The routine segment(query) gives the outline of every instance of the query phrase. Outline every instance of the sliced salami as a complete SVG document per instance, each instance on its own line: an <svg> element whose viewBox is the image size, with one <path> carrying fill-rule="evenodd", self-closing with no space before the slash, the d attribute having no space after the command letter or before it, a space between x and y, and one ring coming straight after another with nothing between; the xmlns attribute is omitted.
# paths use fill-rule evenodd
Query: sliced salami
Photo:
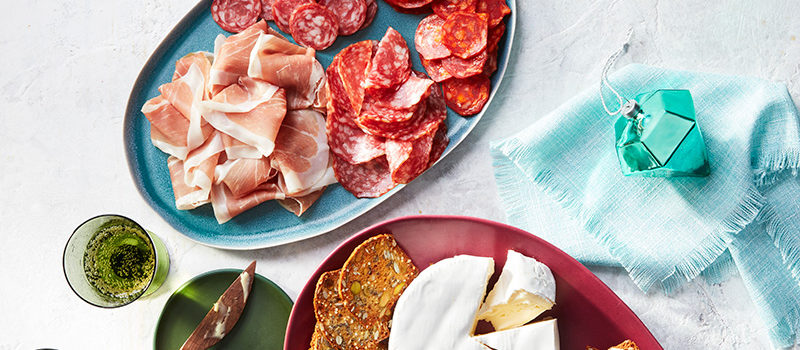
<svg viewBox="0 0 800 350"><path fill-rule="evenodd" d="M378 197L394 188L396 185L392 180L387 160L383 157L377 158L369 162L355 165L348 162L338 157L334 157L333 162L333 167L334 173L339 183L347 190L355 196L359 198L371 198Z"/></svg>
<svg viewBox="0 0 800 350"><path fill-rule="evenodd" d="M461 12L457 12L449 16L444 22L442 26L442 42L451 51L453 55L463 58L468 58L479 53L486 48L488 31L487 20L487 14L481 14Z"/></svg>
<svg viewBox="0 0 800 350"><path fill-rule="evenodd" d="M410 59L409 51L405 39L394 29L390 27L378 45L378 49L373 58L371 67L364 86L368 89L375 88L380 89L393 87L405 81L409 76L411 72L409 61Z"/></svg>
<svg viewBox="0 0 800 350"><path fill-rule="evenodd" d="M398 89L381 97L377 104L394 109L401 110L407 110L415 108L418 104L426 98L434 81L423 77L422 78L412 74L407 81L398 87Z"/></svg>
<svg viewBox="0 0 800 350"><path fill-rule="evenodd" d="M360 164L381 156L385 154L384 145L386 139L367 134L357 127L352 127L340 122L335 116L328 116L326 123L326 128L329 147L334 154L352 164Z"/></svg>
<svg viewBox="0 0 800 350"><path fill-rule="evenodd" d="M377 0L366 0L367 8L364 21L362 25L359 30L367 28L373 21L375 17L378 10Z"/></svg>
<svg viewBox="0 0 800 350"><path fill-rule="evenodd" d="M308 3L299 6L294 12L291 17L290 24L290 30L295 41L299 44L318 50L323 50L331 46L336 40L338 33L338 26L337 17L329 10L324 6L314 3Z"/></svg>
<svg viewBox="0 0 800 350"><path fill-rule="evenodd" d="M360 115L356 118L356 122L361 129L370 134L387 138L395 138L405 135L411 135L414 137L405 136L404 139L414 139L425 132L420 131L416 134L414 129L421 119L426 115L427 103L421 103L413 109L405 110L398 110L381 106L376 103L372 103L371 99L365 99L364 109Z"/></svg>
<svg viewBox="0 0 800 350"><path fill-rule="evenodd" d="M491 76L497 69L497 63L498 65L497 56L498 54L496 50L495 51L491 51L487 53L488 56L485 64L484 65L482 74L486 75L487 77L491 77Z"/></svg>
<svg viewBox="0 0 800 350"><path fill-rule="evenodd" d="M434 136L432 145L429 157L429 161L427 167L430 168L442 155L446 149L449 143L449 139L447 135L447 126L445 122L439 123L439 125Z"/></svg>
<svg viewBox="0 0 800 350"><path fill-rule="evenodd" d="M511 13L511 11L504 0L477 0L476 12L483 13L488 15L488 23L490 27L496 26L502 22L503 18L507 15Z"/></svg>
<svg viewBox="0 0 800 350"><path fill-rule="evenodd" d="M352 106L353 111L356 115L360 113L365 94L364 83L370 66L374 43L368 39L351 45L342 50L336 56L335 61L337 68L344 90L348 96Z"/></svg>
<svg viewBox="0 0 800 350"><path fill-rule="evenodd" d="M412 141L402 141L391 139L386 139L386 157L390 168L392 181L399 184L407 184L421 174L428 168L429 158L434 137L435 131L422 136Z"/></svg>
<svg viewBox="0 0 800 350"><path fill-rule="evenodd" d="M473 115L481 111L481 110L488 100L491 88L491 82L485 75L477 75L466 79L451 79L443 83L444 94L447 105L457 113L463 116Z"/></svg>
<svg viewBox="0 0 800 350"><path fill-rule="evenodd" d="M482 73L489 54L485 50L472 57L465 59L455 56L455 55L442 59L442 65L444 69L454 77L459 78L466 78Z"/></svg>
<svg viewBox="0 0 800 350"><path fill-rule="evenodd" d="M287 33L291 33L290 26L290 22L293 12L301 5L314 2L311 0L274 0L272 7L272 15L275 23L279 29Z"/></svg>
<svg viewBox="0 0 800 350"><path fill-rule="evenodd" d="M384 0L389 4L396 9L400 11L397 12L420 14L418 13L426 13L424 12L413 12L416 10L426 10L426 12L430 12L429 6L433 0ZM410 10L411 12L407 12Z"/></svg>
<svg viewBox="0 0 800 350"><path fill-rule="evenodd" d="M433 12L441 18L444 19L448 18L448 16L456 12L476 12L476 6L477 0L435 0L431 5Z"/></svg>
<svg viewBox="0 0 800 350"><path fill-rule="evenodd" d="M261 0L261 18L268 21L270 20L274 20L274 18L272 12L272 6L275 1L276 0Z"/></svg>
<svg viewBox="0 0 800 350"><path fill-rule="evenodd" d="M501 22L500 24L489 29L487 41L487 51L497 50L500 42L505 33L506 27L504 22Z"/></svg>
<svg viewBox="0 0 800 350"><path fill-rule="evenodd" d="M319 4L327 8L336 16L338 24L338 31L339 35L351 35L360 29L365 20L367 11L367 3L363 0L319 0Z"/></svg>
<svg viewBox="0 0 800 350"><path fill-rule="evenodd" d="M211 5L211 11L213 20L224 30L234 33L240 32L249 27L257 22L261 14L261 0L214 0Z"/></svg>
<svg viewBox="0 0 800 350"><path fill-rule="evenodd" d="M328 97L327 110L327 119L337 118L340 123L356 128L355 119L357 115L353 109L352 103L338 71L337 57L328 68L326 72L326 84Z"/></svg>
<svg viewBox="0 0 800 350"><path fill-rule="evenodd" d="M452 55L450 50L442 44L442 26L445 20L434 14L420 21L416 30L414 40L416 49L423 58L430 60L442 58Z"/></svg>
<svg viewBox="0 0 800 350"><path fill-rule="evenodd" d="M422 57L420 57L422 65L425 69L430 78L436 82L441 82L447 80L453 76L444 68L442 63L442 59L432 60L427 60Z"/></svg>

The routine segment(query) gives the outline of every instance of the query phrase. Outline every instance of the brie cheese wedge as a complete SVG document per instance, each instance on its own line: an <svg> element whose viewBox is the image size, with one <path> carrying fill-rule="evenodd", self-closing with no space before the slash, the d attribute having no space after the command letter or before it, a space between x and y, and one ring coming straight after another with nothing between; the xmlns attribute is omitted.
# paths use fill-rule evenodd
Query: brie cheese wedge
<svg viewBox="0 0 800 350"><path fill-rule="evenodd" d="M559 336L556 318L544 321L533 323L516 328L475 336L474 339L480 343L496 350L559 350Z"/></svg>
<svg viewBox="0 0 800 350"><path fill-rule="evenodd" d="M533 258L527 257L510 249L507 254L507 259L501 274L493 289L488 295L478 314L478 318L490 322L497 331L518 327L529 322L554 305L556 291L554 278L549 268L545 265Z"/></svg>
<svg viewBox="0 0 800 350"><path fill-rule="evenodd" d="M461 255L442 260L426 268L410 283L397 302L392 319L388 350L439 350L446 349L469 350L488 350L485 346L472 339L477 321L477 312L485 294L488 282L494 271L494 262L492 258Z"/></svg>

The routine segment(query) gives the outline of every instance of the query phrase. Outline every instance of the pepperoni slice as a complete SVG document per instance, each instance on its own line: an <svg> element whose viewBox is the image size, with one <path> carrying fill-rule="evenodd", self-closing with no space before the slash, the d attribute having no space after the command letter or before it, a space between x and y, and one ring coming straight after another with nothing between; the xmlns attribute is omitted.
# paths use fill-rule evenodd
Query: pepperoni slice
<svg viewBox="0 0 800 350"><path fill-rule="evenodd" d="M333 167L334 173L339 183L347 190L355 196L359 198L373 198L378 197L389 191L396 186L391 177L391 172L385 157L381 157L365 163L354 165L338 157L334 157L333 162Z"/></svg>
<svg viewBox="0 0 800 350"><path fill-rule="evenodd" d="M338 24L336 16L324 6L314 3L300 5L291 16L290 27L294 40L299 44L318 50L323 50L331 46L336 40L338 33Z"/></svg>
<svg viewBox="0 0 800 350"><path fill-rule="evenodd" d="M275 0L261 0L261 18L268 21L270 20L274 20L274 18L272 12L272 7Z"/></svg>
<svg viewBox="0 0 800 350"><path fill-rule="evenodd" d="M416 30L414 40L416 49L422 57L429 60L443 58L451 55L450 50L442 44L442 26L445 20L434 14L421 20Z"/></svg>
<svg viewBox="0 0 800 350"><path fill-rule="evenodd" d="M488 100L491 87L491 82L485 75L477 75L466 79L451 79L443 83L444 93L446 104L457 113L463 116L473 115L481 111L481 110Z"/></svg>
<svg viewBox="0 0 800 350"><path fill-rule="evenodd" d="M387 139L385 147L386 151L386 157L391 173L392 181L399 184L406 184L410 182L425 171L428 167L430 153L433 142L435 132L431 132L411 141L404 141Z"/></svg>
<svg viewBox="0 0 800 350"><path fill-rule="evenodd" d="M394 4L389 3L392 8L398 13L411 14L417 15L428 14L432 12L432 10L429 4L424 5L420 7L414 8L408 8L392 5Z"/></svg>
<svg viewBox="0 0 800 350"><path fill-rule="evenodd" d="M497 69L498 60L497 56L498 54L496 50L495 51L491 51L487 53L488 57L484 65L482 73L489 78Z"/></svg>
<svg viewBox="0 0 800 350"><path fill-rule="evenodd" d="M427 167L430 168L442 155L446 149L449 143L449 139L447 135L447 126L445 122L439 123L439 125L434 136L432 145L429 157L429 162Z"/></svg>
<svg viewBox="0 0 800 350"><path fill-rule="evenodd" d="M366 0L367 8L364 22L360 28L359 29L359 30L367 28L372 22L374 19L378 10L377 0Z"/></svg>
<svg viewBox="0 0 800 350"><path fill-rule="evenodd" d="M350 100L354 114L360 113L365 94L365 90L363 86L367 73L370 68L373 46L373 42L369 40L365 40L351 45L342 50L336 55L335 62L344 89Z"/></svg>
<svg viewBox="0 0 800 350"><path fill-rule="evenodd" d="M459 78L467 78L481 73L488 58L487 52L485 50L472 57L465 59L456 56L452 56L442 59L442 65L444 69L454 77Z"/></svg>
<svg viewBox="0 0 800 350"><path fill-rule="evenodd" d="M477 0L476 12L483 13L488 15L488 23L490 27L496 26L502 22L503 18L507 15L511 13L511 11L504 0Z"/></svg>
<svg viewBox="0 0 800 350"><path fill-rule="evenodd" d="M326 121L326 127L328 143L332 153L352 164L360 164L381 156L385 154L384 147L385 139L367 134L357 127L352 127L340 122L340 118L329 115Z"/></svg>
<svg viewBox="0 0 800 350"><path fill-rule="evenodd" d="M453 76L443 67L441 59L433 60L427 60L422 57L420 57L422 65L425 69L430 78L436 82L441 82L448 79Z"/></svg>
<svg viewBox="0 0 800 350"><path fill-rule="evenodd" d="M468 58L476 54L485 49L487 42L488 29L487 24L487 14L481 14L461 12L457 12L449 16L444 22L442 26L443 35L442 40L443 44L455 55L462 58Z"/></svg>
<svg viewBox="0 0 800 350"><path fill-rule="evenodd" d="M427 9L427 6L434 0L384 0L389 4L400 12L409 13L412 12L405 12L401 10L409 10L414 11L419 9L420 10L424 8L430 12L430 9Z"/></svg>
<svg viewBox="0 0 800 350"><path fill-rule="evenodd" d="M378 45L377 51L373 57L372 64L365 83L367 89L377 88L377 89L393 87L405 81L411 75L409 50L404 38L394 29L389 27Z"/></svg>
<svg viewBox="0 0 800 350"><path fill-rule="evenodd" d="M338 24L338 33L341 35L351 35L360 29L366 18L367 4L364 0L319 0L318 3L327 8L336 16Z"/></svg>
<svg viewBox="0 0 800 350"><path fill-rule="evenodd" d="M293 12L301 5L314 2L311 0L274 0L272 7L272 15L275 22L279 29L287 33L291 33L290 26L290 22Z"/></svg>
<svg viewBox="0 0 800 350"><path fill-rule="evenodd" d="M503 37L505 33L506 27L505 23L501 22L500 24L496 26L489 29L487 43L487 51L498 50L499 44Z"/></svg>
<svg viewBox="0 0 800 350"><path fill-rule="evenodd" d="M431 3L432 11L437 15L443 19L447 18L452 14L456 12L476 12L476 8L477 0L437 0Z"/></svg>
<svg viewBox="0 0 800 350"><path fill-rule="evenodd" d="M234 33L240 32L249 27L257 22L261 14L261 0L214 0L211 5L211 11L213 20L224 30Z"/></svg>

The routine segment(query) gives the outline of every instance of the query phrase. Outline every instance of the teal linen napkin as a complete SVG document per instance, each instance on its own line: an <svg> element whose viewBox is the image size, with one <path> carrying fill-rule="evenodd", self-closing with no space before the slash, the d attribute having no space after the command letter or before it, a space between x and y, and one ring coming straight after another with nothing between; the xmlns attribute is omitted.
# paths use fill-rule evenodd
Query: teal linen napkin
<svg viewBox="0 0 800 350"><path fill-rule="evenodd" d="M610 82L626 97L660 89L689 89L693 96L698 123L706 142L712 174L704 178L658 178L626 177L621 174L615 153L613 126L615 119L603 111L597 86L588 89L516 135L491 143L498 190L510 223L536 233L586 264L617 265L625 268L635 283L644 291L659 287L668 293L702 273L711 281L720 280L735 262L752 295L768 295L755 301L770 328L780 323L766 320L784 316L779 305L795 300L767 292L769 278L755 266L762 258L781 268L774 272L776 279L788 276L796 286L800 268L800 217L800 193L789 185L800 163L800 127L797 110L785 86L758 79L669 70L639 65L629 65L610 76ZM739 241L739 233L758 218L758 238L771 241L747 252L737 249L753 241ZM799 316L792 315L791 331L771 331L775 345L793 342Z"/></svg>

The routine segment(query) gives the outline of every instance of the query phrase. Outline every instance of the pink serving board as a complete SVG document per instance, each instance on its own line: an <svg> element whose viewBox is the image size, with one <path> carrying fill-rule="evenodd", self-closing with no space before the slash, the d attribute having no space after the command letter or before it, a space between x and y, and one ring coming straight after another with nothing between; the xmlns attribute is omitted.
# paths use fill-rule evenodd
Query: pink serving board
<svg viewBox="0 0 800 350"><path fill-rule="evenodd" d="M625 303L598 278L580 263L556 247L528 232L503 224L478 218L455 216L409 216L390 220L367 228L356 234L335 249L323 262L307 282L295 302L288 324L284 346L284 350L308 349L315 322L312 299L316 283L322 272L339 269L356 246L371 236L390 232L420 270L442 259L461 254L492 257L495 261L495 274L490 284L490 288L504 265L507 250L512 249L537 259L550 267L556 279L556 306L546 314L558 318L561 349L584 349L589 345L604 349L631 338L642 350L657 350L662 348L646 327Z"/></svg>

